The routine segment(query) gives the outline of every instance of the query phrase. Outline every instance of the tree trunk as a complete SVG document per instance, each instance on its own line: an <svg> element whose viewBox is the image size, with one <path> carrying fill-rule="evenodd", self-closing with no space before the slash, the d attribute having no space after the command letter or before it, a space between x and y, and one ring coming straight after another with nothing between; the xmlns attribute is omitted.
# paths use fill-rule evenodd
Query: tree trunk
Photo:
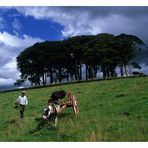
<svg viewBox="0 0 148 148"><path fill-rule="evenodd" d="M97 67L98 66L94 65L94 73L93 78L97 78Z"/></svg>
<svg viewBox="0 0 148 148"><path fill-rule="evenodd" d="M101 67L103 74L103 78L106 78L106 68L103 64L102 67L102 69Z"/></svg>
<svg viewBox="0 0 148 148"><path fill-rule="evenodd" d="M40 85L40 77L38 73L37 80L37 84Z"/></svg>
<svg viewBox="0 0 148 148"><path fill-rule="evenodd" d="M45 80L44 73L42 73L42 84L45 85Z"/></svg>
<svg viewBox="0 0 148 148"><path fill-rule="evenodd" d="M88 65L86 63L86 80L88 80Z"/></svg>
<svg viewBox="0 0 148 148"><path fill-rule="evenodd" d="M67 76L66 75L67 82L69 82L69 78L68 67L67 70L66 74Z"/></svg>
<svg viewBox="0 0 148 148"><path fill-rule="evenodd" d="M106 67L107 77L110 77L110 73L109 66Z"/></svg>
<svg viewBox="0 0 148 148"><path fill-rule="evenodd" d="M80 75L79 66L81 65L77 65L77 77L79 81L80 79Z"/></svg>
<svg viewBox="0 0 148 148"><path fill-rule="evenodd" d="M123 76L123 66L120 66L120 72L122 78Z"/></svg>
<svg viewBox="0 0 148 148"><path fill-rule="evenodd" d="M92 75L91 72L91 66L89 64L88 71L88 77L90 80Z"/></svg>
<svg viewBox="0 0 148 148"><path fill-rule="evenodd" d="M79 79L80 80L82 80L82 63L80 63L79 72L80 75L78 76L80 76Z"/></svg>
<svg viewBox="0 0 148 148"><path fill-rule="evenodd" d="M53 76L51 71L50 73L50 84L54 83L53 82Z"/></svg>
<svg viewBox="0 0 148 148"><path fill-rule="evenodd" d="M130 76L132 75L132 71L130 65L128 65Z"/></svg>
<svg viewBox="0 0 148 148"><path fill-rule="evenodd" d="M78 78L77 75L78 77L77 72L77 66L75 66L75 80L79 79Z"/></svg>
<svg viewBox="0 0 148 148"><path fill-rule="evenodd" d="M126 76L128 76L127 72L127 68L125 64L124 67Z"/></svg>

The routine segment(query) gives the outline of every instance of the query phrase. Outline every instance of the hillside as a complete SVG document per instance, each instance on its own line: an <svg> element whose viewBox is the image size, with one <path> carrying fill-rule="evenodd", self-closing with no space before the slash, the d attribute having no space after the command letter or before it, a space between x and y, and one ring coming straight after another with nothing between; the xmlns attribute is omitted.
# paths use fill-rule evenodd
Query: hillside
<svg viewBox="0 0 148 148"><path fill-rule="evenodd" d="M0 93L0 108L1 112L0 117L0 141L148 141L148 84L148 77L140 77L140 78L109 80L92 82L76 84L64 85L59 86L34 89L27 90L27 95L29 102L28 106L27 106L24 119L19 119L19 113L14 107L14 103L20 93L19 91L10 92L4 93ZM75 117L71 108L67 109L62 113L60 115L58 125L59 126L55 127L50 123L37 130L36 130L41 121L41 117L43 108L48 98L53 91L62 89L67 90L72 90L77 97L79 106L80 114Z"/></svg>

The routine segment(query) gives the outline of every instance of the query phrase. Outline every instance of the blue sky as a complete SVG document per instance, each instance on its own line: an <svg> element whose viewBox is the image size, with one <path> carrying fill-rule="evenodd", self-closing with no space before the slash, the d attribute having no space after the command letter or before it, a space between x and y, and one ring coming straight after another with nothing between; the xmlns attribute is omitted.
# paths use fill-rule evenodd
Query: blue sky
<svg viewBox="0 0 148 148"><path fill-rule="evenodd" d="M142 39L146 43L146 48L142 52L138 59L141 66L143 67L142 72L148 73L148 59L147 61L148 53L148 28L147 30L148 22L148 7L92 7L76 7L72 6L66 7L32 7L0 7L0 86L11 85L18 79L20 74L17 68L16 62L16 58L21 51L37 42L41 42L47 40L61 40L65 38L74 36L79 35L93 35L101 33L110 33L116 35L123 33L135 35Z"/></svg>
<svg viewBox="0 0 148 148"><path fill-rule="evenodd" d="M25 16L19 13L16 9L12 8L13 9L5 9L7 10L0 9L0 17L1 17L5 20L4 27L3 26L0 30L1 32L5 31L8 32L13 35L19 35L20 37L23 36L24 33L30 36L34 37L38 37L43 39L44 40L58 40L62 39L62 36L61 31L63 27L59 24L55 22L53 22L50 18L48 19L44 19L38 20L31 16Z"/></svg>

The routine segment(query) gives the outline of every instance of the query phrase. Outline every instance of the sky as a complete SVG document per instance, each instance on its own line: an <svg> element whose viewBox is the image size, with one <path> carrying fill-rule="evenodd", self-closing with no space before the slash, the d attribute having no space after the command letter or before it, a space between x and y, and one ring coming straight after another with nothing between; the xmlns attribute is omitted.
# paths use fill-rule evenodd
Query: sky
<svg viewBox="0 0 148 148"><path fill-rule="evenodd" d="M16 58L24 49L32 45L37 42L42 42L48 40L61 40L70 37L78 35L95 35L101 33L110 33L116 35L123 33L135 35L144 41L146 45L138 58L139 63L143 67L141 72L148 74L148 28L148 7L126 7L120 6L112 7L114 6L82 7L84 6L78 7L71 6L65 7L57 7L53 6L43 7L33 7L29 6L27 7L0 7L0 86L13 85L15 81L19 78L20 73L17 69Z"/></svg>

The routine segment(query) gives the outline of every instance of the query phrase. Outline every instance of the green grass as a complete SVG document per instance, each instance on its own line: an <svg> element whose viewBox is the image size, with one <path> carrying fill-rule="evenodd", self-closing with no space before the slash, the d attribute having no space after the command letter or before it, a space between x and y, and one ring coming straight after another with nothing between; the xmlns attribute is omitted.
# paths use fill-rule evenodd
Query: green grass
<svg viewBox="0 0 148 148"><path fill-rule="evenodd" d="M67 141L133 141L148 141L148 77L142 77L138 78L133 78L113 80L109 80L67 85L34 89L27 90L27 95L29 103L26 109L25 113L25 117L23 120L19 118L19 112L14 109L14 104L20 92L18 91L4 93L0 93L0 141ZM35 130L41 122L40 119L42 115L42 111L45 103L47 102L48 98L53 91L63 89L67 91L70 90L77 96L80 112L78 116L74 116L72 108L67 108L64 112L60 114L57 128L50 123L48 125L44 125L41 129Z"/></svg>

